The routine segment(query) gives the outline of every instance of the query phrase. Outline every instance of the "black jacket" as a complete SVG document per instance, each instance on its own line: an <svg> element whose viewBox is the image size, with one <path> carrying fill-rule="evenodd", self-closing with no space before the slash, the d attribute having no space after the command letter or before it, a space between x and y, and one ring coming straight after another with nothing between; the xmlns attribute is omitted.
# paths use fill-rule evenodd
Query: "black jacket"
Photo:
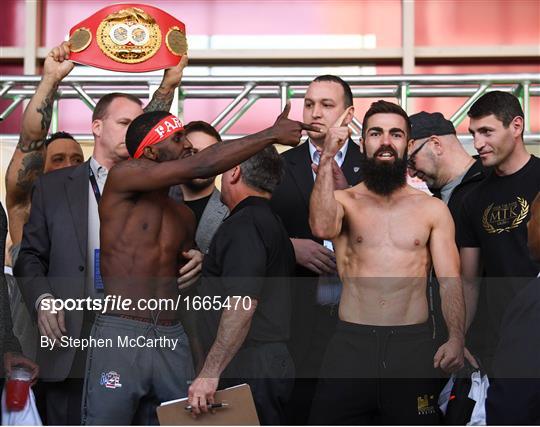
<svg viewBox="0 0 540 427"><path fill-rule="evenodd" d="M540 341L538 337L538 326L540 322L540 278L534 280L513 299L506 312L502 323L499 343L495 354L494 367L494 375L490 382L486 404L487 425L540 425Z"/></svg>
<svg viewBox="0 0 540 427"><path fill-rule="evenodd" d="M89 160L83 164L50 172L38 178L35 182L29 219L24 228L20 251L14 269L21 293L31 314L36 315L35 304L40 295L49 293L62 300L85 298L86 263L88 230ZM58 381L64 380L69 374L77 349L73 346L66 348L56 348L52 351L38 345L37 360L46 379ZM68 335L80 339L83 321L83 310L65 310L65 321Z"/></svg>

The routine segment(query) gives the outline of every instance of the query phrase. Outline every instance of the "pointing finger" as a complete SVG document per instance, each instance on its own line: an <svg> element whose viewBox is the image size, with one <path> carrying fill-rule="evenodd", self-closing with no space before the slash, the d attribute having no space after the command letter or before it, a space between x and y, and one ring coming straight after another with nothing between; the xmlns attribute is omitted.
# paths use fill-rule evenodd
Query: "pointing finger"
<svg viewBox="0 0 540 427"><path fill-rule="evenodd" d="M290 101L287 101L287 102L284 109L278 117L278 120L282 119L287 118L291 108L291 104Z"/></svg>
<svg viewBox="0 0 540 427"><path fill-rule="evenodd" d="M345 125L343 123L346 117L349 113L353 107L351 106L350 106L345 109L345 110L339 117L334 124L333 128L334 127L341 127Z"/></svg>
<svg viewBox="0 0 540 427"><path fill-rule="evenodd" d="M318 128L314 126L300 122L297 123L299 123L302 130L307 130L316 132L320 132L322 131Z"/></svg>

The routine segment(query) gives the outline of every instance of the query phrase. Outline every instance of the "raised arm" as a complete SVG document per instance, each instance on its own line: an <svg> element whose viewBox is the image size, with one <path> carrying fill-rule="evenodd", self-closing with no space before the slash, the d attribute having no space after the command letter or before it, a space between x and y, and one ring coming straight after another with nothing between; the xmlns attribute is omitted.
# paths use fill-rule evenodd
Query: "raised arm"
<svg viewBox="0 0 540 427"><path fill-rule="evenodd" d="M310 199L310 210L309 223L314 236L323 239L332 239L340 233L344 212L343 206L337 201L334 194L335 184L333 167L335 162L334 157L348 139L350 135L350 130L346 125L342 126L343 121L349 112L351 107L348 107L338 119L332 128L328 130L324 143L324 149L321 155L319 165L317 169L317 175L313 190Z"/></svg>
<svg viewBox="0 0 540 427"><path fill-rule="evenodd" d="M45 60L43 77L28 105L24 111L20 138L6 173L6 204L9 221L10 234L13 242L17 243L21 242L23 225L28 217L32 186L36 178L43 173L45 148L44 143L51 123L53 101L60 81L73 69L73 63L67 59L70 51L68 42L64 42L49 53Z"/></svg>
<svg viewBox="0 0 540 427"><path fill-rule="evenodd" d="M336 237L340 233L344 214L344 210L342 205L335 199L333 172L332 171L333 156L323 153L320 159L317 176L310 199L310 209L309 222L313 235L319 238L330 240ZM331 133L332 129L330 129L327 136Z"/></svg>
<svg viewBox="0 0 540 427"><path fill-rule="evenodd" d="M447 327L449 336L448 341L440 347L435 356L434 361L436 367L440 367L447 372L453 372L461 368L463 364L465 325L465 310L462 283L460 277L460 267L458 251L455 243L454 222L448 209L444 203L437 199L431 199L433 220L433 226L430 238L430 249L434 267L440 286L442 310Z"/></svg>
<svg viewBox="0 0 540 427"><path fill-rule="evenodd" d="M153 94L152 98L148 104L144 109L145 112L154 111L169 111L171 107L174 96L174 91L180 84L183 74L184 69L188 63L188 59L187 55L183 55L179 63L174 67L166 69L161 83L157 90Z"/></svg>
<svg viewBox="0 0 540 427"><path fill-rule="evenodd" d="M122 162L111 169L107 182L105 191L113 191L117 193L127 193L151 191L186 182L194 178L205 178L215 176L224 172L246 160L269 145L276 143L293 146L299 143L302 130L308 130L319 131L315 127L291 120L287 118L290 107L289 103L284 111L280 114L273 126L258 133L222 144L216 144L190 157L170 161L156 162L145 159Z"/></svg>

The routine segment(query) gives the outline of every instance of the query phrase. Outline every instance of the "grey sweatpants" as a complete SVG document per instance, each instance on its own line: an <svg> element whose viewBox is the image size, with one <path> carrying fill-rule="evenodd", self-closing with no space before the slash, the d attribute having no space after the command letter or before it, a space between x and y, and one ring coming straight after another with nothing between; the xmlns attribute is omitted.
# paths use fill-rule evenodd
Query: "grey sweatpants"
<svg viewBox="0 0 540 427"><path fill-rule="evenodd" d="M82 425L128 425L133 424L158 425L156 409L161 402L186 397L188 390L188 383L194 376L192 357L187 336L180 324L172 326L164 326L113 316L99 315L96 319L90 336L96 340L102 339L100 346L89 348L87 359L82 409Z"/></svg>

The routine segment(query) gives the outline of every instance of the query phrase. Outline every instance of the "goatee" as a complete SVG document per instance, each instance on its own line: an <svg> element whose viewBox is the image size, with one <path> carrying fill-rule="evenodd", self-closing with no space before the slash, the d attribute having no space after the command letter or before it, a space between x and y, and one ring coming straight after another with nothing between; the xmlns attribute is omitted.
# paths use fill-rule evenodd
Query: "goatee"
<svg viewBox="0 0 540 427"><path fill-rule="evenodd" d="M368 158L365 154L365 148L361 158L361 169L366 187L371 191L379 195L385 196L389 195L406 184L407 160L407 154L405 153L403 158L399 158L396 152L392 149L386 149L383 151L391 151L394 156L394 161L390 163L385 161L381 162L377 160L377 155L383 150L379 149L372 158Z"/></svg>

